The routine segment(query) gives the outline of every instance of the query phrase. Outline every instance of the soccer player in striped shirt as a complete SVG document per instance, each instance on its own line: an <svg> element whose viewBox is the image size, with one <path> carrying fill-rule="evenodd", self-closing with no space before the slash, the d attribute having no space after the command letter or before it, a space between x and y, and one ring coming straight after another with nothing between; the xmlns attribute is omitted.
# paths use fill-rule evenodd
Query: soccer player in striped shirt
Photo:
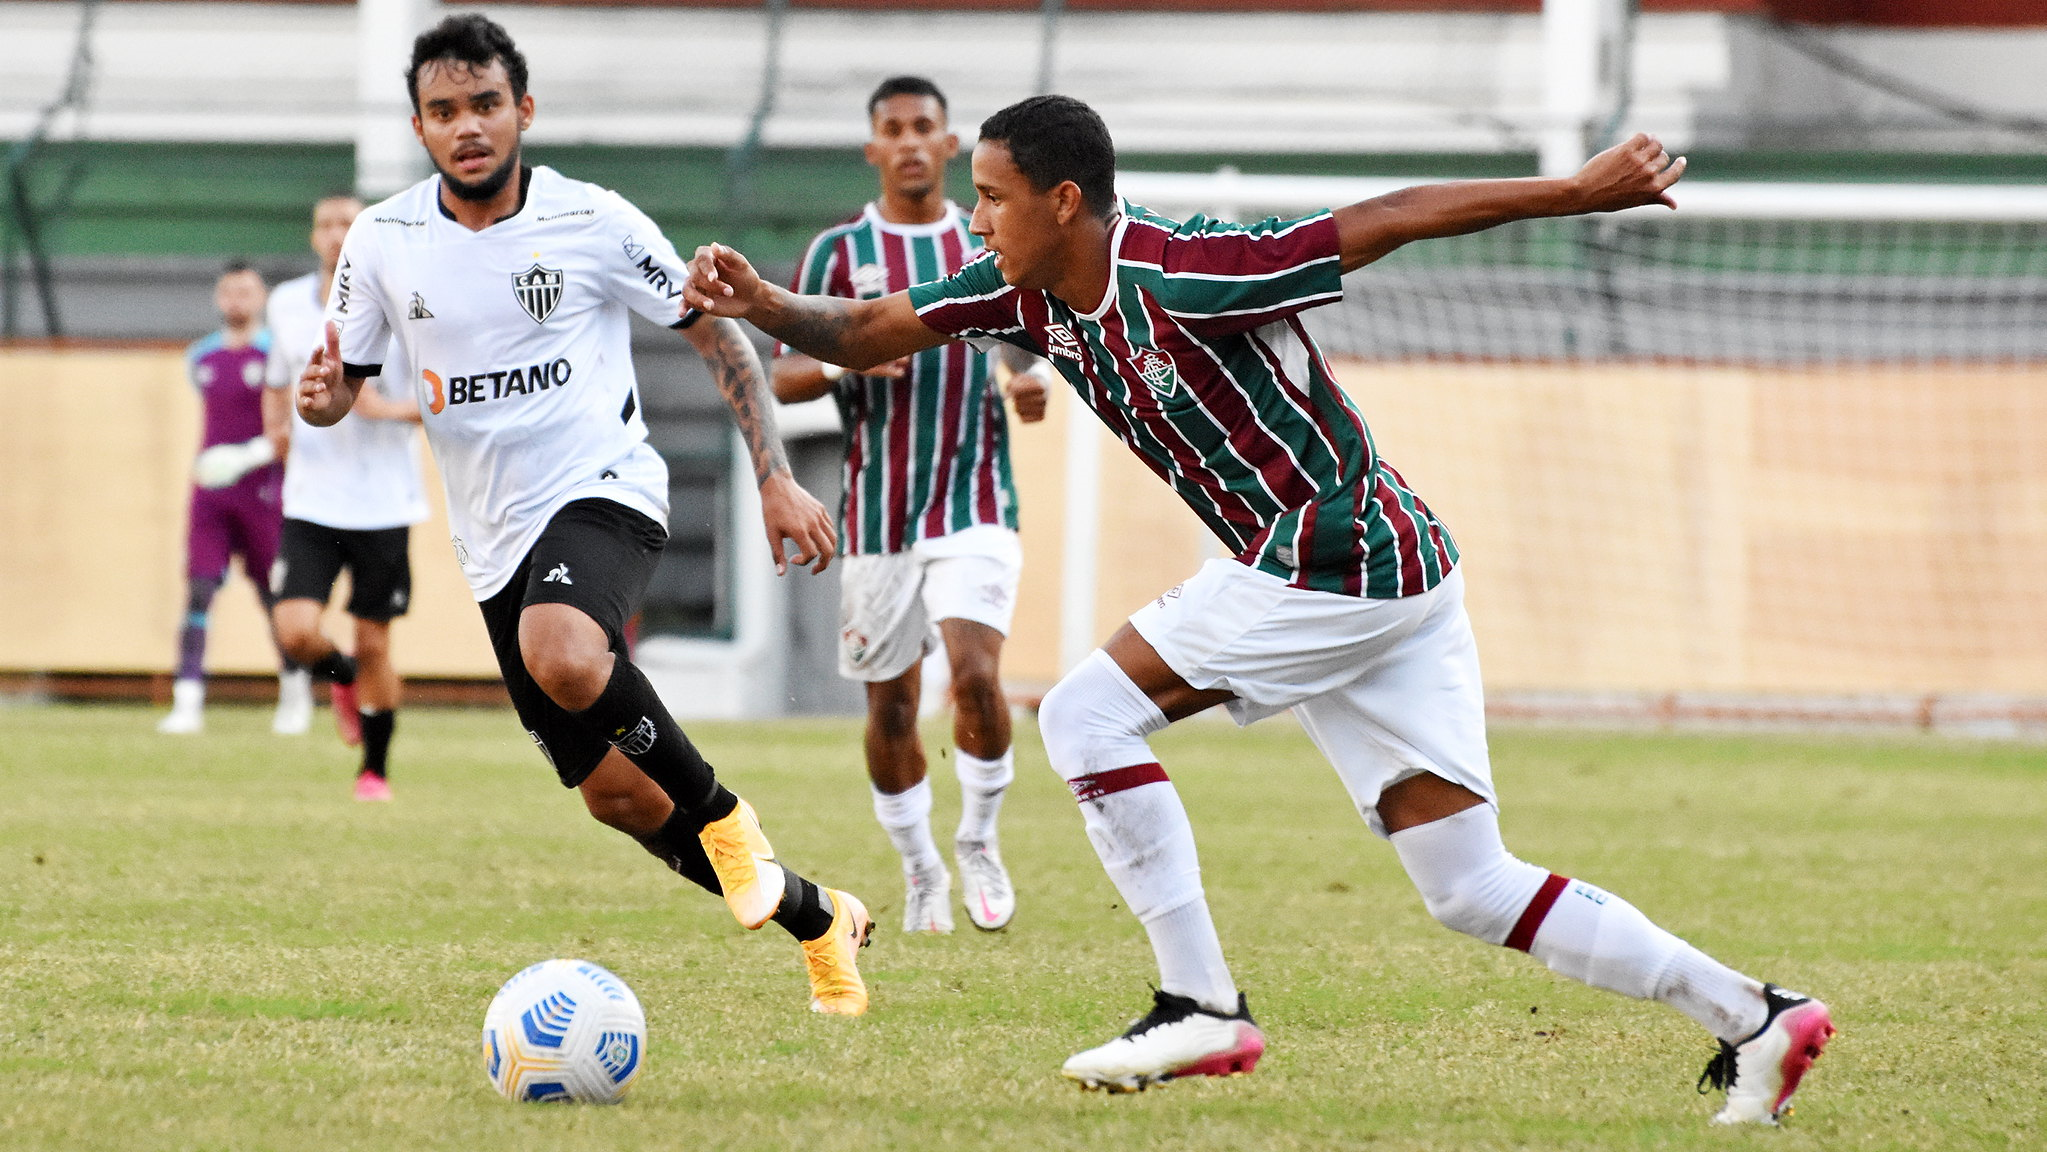
<svg viewBox="0 0 2047 1152"><path fill-rule="evenodd" d="M1669 1004L1711 1031L1720 1047L1703 1078L1728 1091L1717 1123L1774 1123L1833 1029L1824 1004L1742 976L1662 929L1616 895L1514 858L1501 842L1485 741L1482 688L1450 535L1380 454L1298 314L1342 295L1340 277L1412 241L1468 233L1510 221L1665 204L1684 167L1646 135L1599 154L1570 178L1476 181L1412 188L1302 219L1244 227L1197 218L1177 224L1115 199L1113 145L1102 121L1080 101L1054 96L1021 101L985 121L974 155L975 230L992 254L948 278L871 302L794 296L761 282L741 256L719 245L698 249L685 303L753 324L827 361L871 364L957 337L1011 341L1045 354L1107 425L1187 501L1232 552L1144 608L1045 697L1039 717L1050 761L1072 787L1105 868L1148 933L1162 973L1153 1009L1119 1037L1068 1059L1063 1073L1087 1086L1127 1091L1180 1075L1250 1072L1265 1046L1227 967L1203 896L1186 812L1144 738L1175 720L1221 704L1242 724L1291 707L1375 832L1388 838L1432 915L1451 929L1532 954L1554 970L1598 987Z"/></svg>
<svg viewBox="0 0 2047 1152"><path fill-rule="evenodd" d="M962 813L954 844L968 919L980 930L1002 929L1015 915L1014 890L999 853L996 824L1002 797L1013 776L1010 717L998 670L1001 647L1012 620L1021 565L1004 408L984 351L956 341L883 365L840 366L787 350L773 362L773 384L778 400L797 403L830 395L839 409L847 447L840 521L843 548L839 664L841 675L866 684L868 708L865 751L876 816L901 856L905 880L904 931L951 932L950 877L930 831L932 793L917 727L922 656L942 638L955 701L955 765L962 791ZM867 101L872 135L864 154L879 173L882 194L856 217L819 234L795 275L795 291L871 300L956 271L981 248L964 212L945 195L945 168L958 151L942 93L928 78L901 76L882 81ZM1012 359L1011 394L1024 421L1043 419L1048 366L1008 344Z"/></svg>

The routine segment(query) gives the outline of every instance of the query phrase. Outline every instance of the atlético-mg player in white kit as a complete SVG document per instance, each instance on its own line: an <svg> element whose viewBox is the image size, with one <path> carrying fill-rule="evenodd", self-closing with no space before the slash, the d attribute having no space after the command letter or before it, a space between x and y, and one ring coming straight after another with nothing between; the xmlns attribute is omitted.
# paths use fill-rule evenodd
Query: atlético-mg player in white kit
<svg viewBox="0 0 2047 1152"><path fill-rule="evenodd" d="M1199 514L1230 552L1148 605L1044 697L1039 718L1049 760L1073 790L1103 865L1148 934L1161 971L1153 1008L1119 1037L1069 1058L1063 1073L1085 1086L1129 1091L1180 1075L1250 1072L1266 1045L1226 964L1203 894L1192 830L1177 794L1145 738L1173 721L1221 704L1242 724L1292 708L1374 832L1387 837L1430 912L1448 928L1532 954L1561 975L1672 1006L1712 1032L1720 1047L1703 1078L1728 1090L1719 1123L1774 1123L1833 1029L1825 1005L1745 977L1664 930L1616 895L1514 858L1501 841L1487 751L1481 681L1454 547L1445 528L1381 455L1298 314L1342 297L1341 277L1412 241L1468 233L1511 221L1665 204L1684 167L1646 135L1599 154L1571 178L1479 181L1413 188L1296 220L1253 224L1168 220L1115 197L1115 148L1099 116L1071 97L1043 96L1012 105L984 121L971 166L979 196L972 225L990 253L949 277L871 301L794 295L766 283L729 247L702 247L691 261L690 306L747 321L828 363L875 364L954 338L1007 341L1049 358L1083 401Z"/></svg>
<svg viewBox="0 0 2047 1152"><path fill-rule="evenodd" d="M792 479L777 436L759 360L736 323L684 314L679 305L685 272L673 247L645 215L615 193L521 162L520 142L535 113L524 59L504 29L478 14L451 16L417 38L407 74L416 130L438 173L360 214L347 236L330 298L326 339L300 379L299 410L309 423L328 427L343 418L395 339L425 414L422 421L445 482L457 556L481 606L510 697L531 738L596 819L631 836L682 876L719 895L748 930L773 920L802 942L814 1011L859 1015L869 998L854 961L872 926L863 904L846 892L825 889L779 865L750 805L725 789L626 653L624 626L637 609L666 537L668 470L647 441L628 342L628 311L682 331L704 357L750 448L775 563L825 567L837 548L827 511Z"/></svg>
<svg viewBox="0 0 2047 1152"><path fill-rule="evenodd" d="M320 262L319 270L280 284L270 295L266 315L273 337L266 373L265 430L287 444L281 542L271 578L273 628L284 651L311 675L329 681L335 723L344 743L363 747L354 789L356 800L389 801L388 755L395 729L400 683L390 656L390 624L410 607L409 528L429 515L416 444L420 412L408 376L391 365L358 394L349 418L327 429L294 418L293 392L307 361L322 341L325 310L346 234L364 205L352 195L324 196L313 208L310 242ZM322 631L321 614L343 568L350 573L349 615L354 619L352 652L344 652ZM312 707L309 688L298 700L300 732Z"/></svg>

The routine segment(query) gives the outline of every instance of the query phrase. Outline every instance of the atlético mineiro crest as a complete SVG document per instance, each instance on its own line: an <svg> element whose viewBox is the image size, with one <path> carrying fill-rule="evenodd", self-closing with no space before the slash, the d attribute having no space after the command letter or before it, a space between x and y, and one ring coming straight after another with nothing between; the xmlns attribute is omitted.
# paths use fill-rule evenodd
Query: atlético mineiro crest
<svg viewBox="0 0 2047 1152"><path fill-rule="evenodd" d="M526 271L512 275L513 288L519 304L536 323L544 323L555 309L562 296L565 277L561 270L545 268L536 263Z"/></svg>
<svg viewBox="0 0 2047 1152"><path fill-rule="evenodd" d="M1139 377L1157 396L1164 397L1173 394L1179 386L1179 380L1174 362L1170 355L1159 349L1139 348L1128 360Z"/></svg>

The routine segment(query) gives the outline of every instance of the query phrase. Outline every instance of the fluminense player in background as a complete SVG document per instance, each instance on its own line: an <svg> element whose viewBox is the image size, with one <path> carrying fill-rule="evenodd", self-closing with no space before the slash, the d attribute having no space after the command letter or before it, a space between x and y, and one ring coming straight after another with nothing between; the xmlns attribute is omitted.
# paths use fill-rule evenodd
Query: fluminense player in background
<svg viewBox="0 0 2047 1152"><path fill-rule="evenodd" d="M972 226L991 254L947 278L868 302L794 295L762 282L741 255L717 245L696 252L686 305L742 319L826 362L879 363L955 338L1002 340L1048 356L1085 403L1191 506L1230 551L1148 605L1044 697L1039 719L1051 764L1071 786L1104 867L1149 936L1161 974L1152 1009L1119 1037L1069 1058L1062 1071L1085 1086L1127 1091L1179 1075L1250 1072L1266 1045L1227 966L1204 898L1193 834L1182 803L1145 739L1171 722L1221 704L1242 724L1292 708L1374 832L1387 837L1430 912L1452 930L1532 954L1557 972L1605 989L1669 1004L1710 1031L1719 1049L1703 1078L1727 1089L1719 1123L1773 1123L1833 1030L1825 1005L1735 972L1655 924L1617 895L1514 858L1502 843L1487 750L1480 674L1450 534L1379 452L1299 314L1342 297L1341 277L1412 241L1469 233L1511 221L1665 204L1685 165L1644 135L1597 155L1571 178L1477 181L1417 187L1299 219L1244 226L1199 218L1177 223L1116 199L1114 146L1099 116L1076 99L1051 95L1022 101L986 120L972 160L978 201Z"/></svg>
<svg viewBox="0 0 2047 1152"><path fill-rule="evenodd" d="M330 683L334 718L344 743L363 747L353 795L364 802L389 800L388 755L395 728L400 685L390 654L390 622L408 611L411 589L408 529L428 516L415 432L421 416L406 373L387 371L361 390L348 418L327 429L294 417L293 390L313 351L324 342L324 313L345 236L363 206L354 196L335 194L315 203L309 241L320 262L318 271L281 283L271 292L267 313L272 339L265 398L266 432L287 443L280 552L272 578L273 622L281 647L299 664ZM345 654L322 630L321 613L342 569L350 573L349 615L353 618L353 651Z"/></svg>
<svg viewBox="0 0 2047 1152"><path fill-rule="evenodd" d="M851 1015L865 1011L869 996L854 961L872 926L863 904L846 892L824 889L778 863L751 807L725 788L627 654L623 627L636 611L666 540L668 468L648 442L630 350L629 312L680 330L704 358L752 454L767 537L779 571L794 563L822 571L836 549L829 513L794 481L782 451L759 359L736 323L681 314L683 263L654 223L618 194L521 161L522 136L536 113L524 58L504 28L477 14L451 16L417 38L406 77L417 131L437 174L360 214L346 238L329 303L326 340L300 377L299 413L322 428L342 420L395 344L447 490L456 556L476 595L517 716L565 786L578 788L591 816L633 838L679 874L717 895L748 930L774 921L802 943L814 1011Z"/></svg>
<svg viewBox="0 0 2047 1152"><path fill-rule="evenodd" d="M271 603L267 580L278 548L281 514L281 445L265 433L263 407L264 366L272 337L262 325L266 292L262 277L245 263L230 263L217 280L213 296L223 327L188 346L185 358L189 380L200 397L203 411L201 449L195 460L188 520L185 615L180 632L172 711L157 724L159 733L192 734L204 730L205 660L211 601L226 581L231 557L238 557L267 614ZM284 660L273 729L283 735L304 731L310 688L306 673Z"/></svg>
<svg viewBox="0 0 2047 1152"><path fill-rule="evenodd" d="M840 519L842 570L839 666L842 676L867 684L865 754L876 816L900 854L905 878L904 931L951 932L950 876L931 833L932 792L918 726L923 655L941 642L952 684L956 773L962 789L962 811L953 846L969 921L985 931L1003 928L1015 914L1015 894L999 852L996 817L1013 772L1009 708L998 671L1002 645L1012 622L1021 567L1007 422L988 354L966 343L949 343L887 364L842 366L786 351L772 364L773 389L784 403L832 396L840 414L847 452ZM881 194L858 215L814 238L796 274L796 291L870 300L957 270L981 249L964 212L945 195L946 166L959 150L942 92L927 78L900 76L883 81L867 101L871 133L864 156L879 172ZM1021 420L1042 420L1050 369L1006 344L1013 361L1009 389Z"/></svg>

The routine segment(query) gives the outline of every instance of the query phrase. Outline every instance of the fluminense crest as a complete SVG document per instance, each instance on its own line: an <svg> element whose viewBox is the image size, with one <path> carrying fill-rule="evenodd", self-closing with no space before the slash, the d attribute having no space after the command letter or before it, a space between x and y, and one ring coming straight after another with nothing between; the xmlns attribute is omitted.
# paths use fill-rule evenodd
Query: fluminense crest
<svg viewBox="0 0 2047 1152"><path fill-rule="evenodd" d="M1179 388L1179 377L1172 357L1162 350L1150 348L1138 348L1129 361L1139 377L1154 394L1163 397L1173 394Z"/></svg>

